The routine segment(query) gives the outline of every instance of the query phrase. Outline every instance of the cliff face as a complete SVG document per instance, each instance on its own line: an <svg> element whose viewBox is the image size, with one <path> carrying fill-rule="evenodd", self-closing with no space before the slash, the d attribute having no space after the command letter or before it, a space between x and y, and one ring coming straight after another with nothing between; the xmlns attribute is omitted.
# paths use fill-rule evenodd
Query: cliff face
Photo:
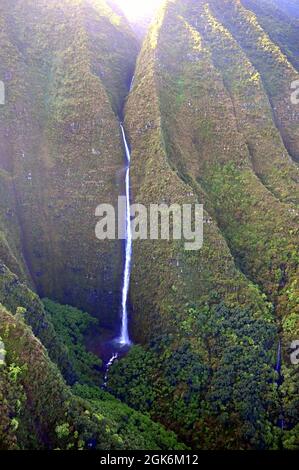
<svg viewBox="0 0 299 470"><path fill-rule="evenodd" d="M112 11L104 2L76 1L51 2L37 1L1 2L2 39L1 56L1 73L6 89L6 103L1 114L1 190L6 194L1 200L2 223L1 250L2 261L15 273L22 276L42 296L48 296L86 309L97 315L106 323L113 324L117 310L122 263L121 246L119 242L102 243L95 238L95 210L99 203L111 203L116 207L118 195L123 192L122 183L123 151L117 115L121 110L137 52L135 40L125 20Z"/></svg>
<svg viewBox="0 0 299 470"><path fill-rule="evenodd" d="M286 430L295 429L298 417L294 407L296 392L295 367L290 364L287 352L291 341L298 331L298 194L298 110L290 103L290 83L298 78L291 49L288 57L262 26L266 21L264 13L256 17L256 2L230 1L190 1L167 1L158 19L149 32L138 60L134 85L126 107L126 124L132 148L132 182L134 201L145 203L176 203L201 202L205 206L204 245L200 252L187 253L180 242L135 242L132 280L133 328L137 339L152 346L147 350L151 371L144 371L145 358L137 350L124 360L127 366L115 365L115 389L118 396L125 397L133 407L149 409L152 415L188 438L192 444L204 448L275 447L279 445L279 416L284 415ZM134 375L129 368L139 361L143 387L150 387L149 405L136 399ZM279 335L284 345L283 388L275 386L275 367ZM199 369L187 369L191 360ZM182 368L185 372L174 374L170 372ZM255 355L262 344L262 356ZM287 443L289 436L287 432L282 438ZM178 344L186 348L178 353ZM125 376L120 384L116 377ZM219 334L228 339L221 341ZM195 432L188 432L190 425Z"/></svg>
<svg viewBox="0 0 299 470"><path fill-rule="evenodd" d="M297 0L267 0L269 1L276 5L278 7L291 16L298 18L299 18L299 8Z"/></svg>
<svg viewBox="0 0 299 470"><path fill-rule="evenodd" d="M216 15L220 16L224 25L230 30L232 35L238 42L257 71L260 75L265 87L267 95L271 104L276 125L279 129L289 154L298 162L298 110L291 107L290 100L290 84L294 81L298 79L298 74L280 48L280 44L274 43L271 39L270 27L265 32L262 27L264 15L261 15L261 20L252 11L245 8L246 2L239 2L227 0L223 2L215 2L211 5ZM289 25L288 19L286 16L284 24ZM288 44L292 45L292 40L287 38ZM271 27L275 29L277 25L273 22Z"/></svg>
<svg viewBox="0 0 299 470"><path fill-rule="evenodd" d="M298 44L299 8L297 4L297 13L289 11L284 7L283 2L272 0L264 0L263 2L259 2L256 0L244 0L242 3L244 7L258 15L259 23L267 33L273 41L277 43L280 47L282 52L286 55L291 63L298 69L299 64L298 53ZM288 4L291 8L291 3Z"/></svg>
<svg viewBox="0 0 299 470"><path fill-rule="evenodd" d="M100 0L15 0L3 0L0 7L0 78L6 85L6 103L0 111L0 304L0 340L8 352L0 383L0 396L11 390L0 419L13 430L7 438L0 426L0 441L3 447L44 447L46 435L49 447L80 448L95 442L98 448L177 448L176 439L139 412L144 412L178 434L181 440L196 449L270 449L298 447L298 367L289 363L289 343L299 337L298 245L299 155L299 107L291 103L291 83L299 79L297 2L269 0L166 0L145 39L135 67L137 45L129 26L113 3ZM146 205L200 203L204 205L204 244L199 251L185 251L184 241L134 241L131 287L132 333L136 346L110 369L109 390L137 412L80 381L81 361L75 368L71 352L57 329L67 327L56 318L61 310L49 303L55 321L39 299L43 296L84 309L98 317L102 326L117 326L123 263L122 245L120 241L99 242L95 236L95 209L101 202L117 206L117 198L124 190L124 150L118 125L123 116L132 152L131 173L132 201ZM34 381L44 387L47 404L45 417L38 412L46 406ZM70 392L53 362L57 364L69 384L81 383ZM109 415L114 433L107 435L103 424ZM134 426L121 427L126 419L133 420ZM136 73L132 91L128 92L132 74ZM19 410L14 396L20 397L23 411ZM137 435L144 426L147 430L144 438ZM33 442L25 440L32 430ZM42 364L35 375L34 364Z"/></svg>

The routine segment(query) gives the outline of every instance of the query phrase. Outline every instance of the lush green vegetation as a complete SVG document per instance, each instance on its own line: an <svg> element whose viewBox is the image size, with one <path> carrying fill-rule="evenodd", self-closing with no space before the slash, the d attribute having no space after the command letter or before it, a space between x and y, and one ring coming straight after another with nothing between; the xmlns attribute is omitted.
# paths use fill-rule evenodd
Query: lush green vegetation
<svg viewBox="0 0 299 470"><path fill-rule="evenodd" d="M149 413L153 417L173 429L193 447L206 448L279 448L281 430L276 425L279 414L275 366L277 339L276 326L270 321L255 318L249 310L228 309L223 305L213 309L193 310L194 319L193 336L200 338L200 347L195 343L170 335L158 337L145 349L140 346L133 347L127 357L113 366L110 377L109 388L119 398L134 408Z"/></svg>
<svg viewBox="0 0 299 470"><path fill-rule="evenodd" d="M132 278L132 300L134 307L134 332L140 342L147 345L146 350L137 348L121 363L114 366L115 374L127 378L109 383L117 395L139 409L147 409L157 418L188 438L193 446L205 448L277 448L282 445L295 447L297 440L297 370L289 364L288 350L290 339L298 330L298 169L296 164L298 139L298 116L295 109L290 112L290 84L297 76L291 62L260 24L258 17L237 0L185 1L170 2L152 27L138 60L135 85L127 103L126 120L133 150L132 173L135 200L139 202L202 202L205 207L204 245L200 253L186 253L179 243L136 242ZM172 369L176 377L181 377L173 362L169 369L163 356L172 357L183 345L197 355L192 361L199 367L200 386L204 386L203 401L196 396L193 415L188 395L191 385L176 381L172 384L168 381ZM277 386L274 370L279 337L283 345L283 385ZM226 342L226 333L217 324L217 313L225 311L223 322L231 338L240 339L241 344ZM202 318L203 313L214 320L206 331L198 326L198 317ZM162 348L162 365L155 355L156 339ZM135 362L140 365L142 381L138 381L133 366ZM285 433L277 425L285 413ZM166 345L160 337L162 331L171 341ZM187 369L186 374L193 379L194 373ZM247 327L250 338L243 339ZM246 343L263 347L244 347ZM212 358L207 357L211 343ZM144 389L151 391L143 398ZM173 400L177 405L169 409ZM150 369L151 362L158 365Z"/></svg>
<svg viewBox="0 0 299 470"><path fill-rule="evenodd" d="M43 344L46 348L51 360L58 365L67 382L71 384L76 381L76 376L72 365L69 358L68 352L61 338L58 337L50 320L45 311L43 303L36 294L23 283L13 274L9 270L6 266L1 264L0 267L0 299L2 304L12 313L22 317L31 328L34 334Z"/></svg>
<svg viewBox="0 0 299 470"><path fill-rule="evenodd" d="M34 336L31 329L20 316L13 316L0 305L0 336L6 351L6 361L4 366L0 365L0 398L1 402L0 413L0 450L25 449L116 449L184 449L183 445L179 444L174 434L166 431L158 424L152 422L148 417L134 411L108 394L100 391L98 386L94 388L77 384L72 391L64 382L57 367L50 361L46 350ZM58 306L53 304L49 307L57 312Z"/></svg>
<svg viewBox="0 0 299 470"><path fill-rule="evenodd" d="M140 448L144 450L168 450L166 449L181 450L186 449L185 445L178 443L174 433L165 431L163 427L158 424L153 422L147 415L139 413L130 408L120 401L116 399L110 394L101 390L97 387L91 387L77 384L72 389L75 394L87 400L97 412L101 413L102 417L106 416L109 417L108 425L115 434L119 437L119 441L125 449L134 448Z"/></svg>
<svg viewBox="0 0 299 470"><path fill-rule="evenodd" d="M137 63L133 88L125 101L135 64L138 44L124 16L103 0L2 0L0 7L0 80L5 80L7 100L0 118L0 449L183 449L186 445L196 449L299 449L299 400L298 367L289 362L289 345L299 334L299 287L298 283L299 113L290 103L290 83L298 79L298 23L296 2L271 0L175 0L165 3L145 39ZM109 373L108 391L101 390L103 362L85 349L86 333L94 328L111 327L119 320L120 282L124 263L120 241L99 242L94 235L95 209L100 202L115 204L123 188L123 148L118 121L123 119L132 150L132 199L145 205L156 203L204 203L204 244L201 250L188 252L181 241L135 241L131 283L132 331L136 343L125 357L115 362ZM282 344L281 371L276 372L278 345Z"/></svg>
<svg viewBox="0 0 299 470"><path fill-rule="evenodd" d="M68 358L75 373L77 381L81 383L101 385L102 380L102 362L94 355L86 350L85 343L85 336L89 328L98 325L98 320L86 313L72 307L58 304L45 298L43 302L47 313L54 328L56 334L59 340L66 346Z"/></svg>

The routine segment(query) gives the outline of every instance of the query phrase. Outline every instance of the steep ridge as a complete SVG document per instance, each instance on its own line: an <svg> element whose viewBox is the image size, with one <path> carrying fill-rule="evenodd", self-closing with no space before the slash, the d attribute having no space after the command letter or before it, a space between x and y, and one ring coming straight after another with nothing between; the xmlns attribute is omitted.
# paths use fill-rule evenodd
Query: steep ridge
<svg viewBox="0 0 299 470"><path fill-rule="evenodd" d="M1 115L1 129L5 130L4 146L0 158L7 183L12 187L5 200L1 200L6 237L12 241L10 248L11 260L3 259L11 270L16 272L13 256L20 261L24 255L25 261L16 273L30 271L30 282L41 296L47 296L85 309L99 316L105 325L113 325L117 316L120 296L120 279L122 267L121 243L117 241L104 243L96 240L94 229L96 223L95 210L99 203L111 203L117 207L117 196L123 192L123 150L117 114L120 110L137 51L137 45L128 25L103 2L80 1L52 2L43 1L33 2L20 0L16 2L1 2L1 17L5 20L3 36L8 46L1 48L1 73L7 89L7 100ZM21 227L19 238L13 224Z"/></svg>
<svg viewBox="0 0 299 470"><path fill-rule="evenodd" d="M110 386L118 396L137 408L147 410L194 445L204 448L276 448L282 438L286 444L288 433L282 437L278 426L282 403L271 370L275 368L273 349L278 347L277 329L281 328L285 353L289 344L289 323L298 324L297 284L298 274L298 171L289 156L273 119L266 82L255 69L254 50L259 58L259 47L255 42L250 56L239 38L226 25L233 20L233 10L228 17L218 2L168 1L146 39L138 61L134 85L126 107L126 126L130 136L132 151L132 182L134 201L145 203L203 202L207 211L205 215L204 245L200 252L188 253L177 243L135 242L131 292L134 311L133 326L136 338L150 346L143 349L137 348L121 363L114 366ZM285 425L289 431L297 422L296 406L293 400L297 393L295 378L284 357L285 397L288 408ZM294 70L284 57L282 65L289 77L294 77ZM286 100L286 76L277 74ZM138 399L140 390L148 390L148 402ZM265 295L260 294L249 279L259 285ZM262 359L255 356L263 344ZM223 26L220 20L220 9L226 20ZM247 280L237 268L231 253L240 269L247 275ZM135 379L137 363L139 376L139 384ZM224 52L232 49L234 53L227 57ZM264 333L271 341L264 343Z"/></svg>
<svg viewBox="0 0 299 470"><path fill-rule="evenodd" d="M7 108L5 112L2 105L0 120L1 118L0 135L1 167L0 176L1 183L0 188L1 193L0 216L0 249L1 259L17 273L23 279L29 279L28 271L23 258L20 233L20 227L18 222L14 216L14 209L16 205L16 200L14 190L14 181L11 174L12 168L12 161L9 157L11 150L11 142L7 139L8 131L8 127L6 124ZM0 31L1 39L1 43L10 61L17 68L19 68L17 52L14 47L10 42L5 30L4 15L0 14L0 18L1 26ZM7 71L1 67L1 76L3 77L5 73L9 76Z"/></svg>
<svg viewBox="0 0 299 470"><path fill-rule="evenodd" d="M276 437L275 422L276 404L272 364L277 334L271 309L259 291L237 268L226 242L217 226L213 205L199 182L193 178L186 161L197 164L198 156L181 142L186 126L195 124L183 115L174 116L183 105L188 107L188 85L194 81L176 76L175 70L186 58L192 63L197 53L201 57L200 50L193 51L194 32L176 13L177 6L169 2L146 39L138 62L133 89L127 103L125 124L130 137L132 152L132 189L134 201L148 205L152 203L181 203L204 202L211 212L205 214L204 247L198 252L186 252L181 242L135 241L134 246L134 259L131 290L134 337L144 344L151 344L150 349L133 348L126 358L113 366L109 384L114 393L134 407L147 411L196 447L206 448L275 446ZM241 404L241 389L245 383L247 388L255 391L251 397L247 397L243 410ZM273 431L271 444L257 423L257 418ZM261 363L259 380L247 370ZM265 404L264 397L272 394L269 406ZM261 346L265 349L260 358L256 357ZM227 391L219 391L224 379ZM201 97L208 90L201 88ZM245 445L245 433L250 436ZM168 98L174 88L176 94ZM174 127L171 115L178 125ZM245 362L236 358L241 355ZM223 340L216 339L220 333ZM179 40L184 37L184 46ZM228 363L233 364L228 371ZM265 344L264 333L268 339Z"/></svg>
<svg viewBox="0 0 299 470"><path fill-rule="evenodd" d="M52 361L59 365L60 369L68 383L72 384L76 382L77 378L72 366L68 357L68 352L63 343L57 336L51 323L47 317L44 307L37 294L33 293L24 283L21 283L17 276L12 273L5 265L0 264L0 287L1 305L5 305L12 314L16 314L21 307L22 312L27 324L31 327L33 332L40 340L47 349L49 355Z"/></svg>
<svg viewBox="0 0 299 470"><path fill-rule="evenodd" d="M298 1L296 0L272 0L273 3L278 7L288 14L293 16L294 17L299 18L299 8Z"/></svg>
<svg viewBox="0 0 299 470"><path fill-rule="evenodd" d="M290 103L291 87L291 83L298 80L298 73L288 61L278 45L272 42L269 36L260 25L258 17L252 12L244 7L240 1L236 0L230 0L218 1L216 0L211 2L211 8L220 20L229 30L242 47L250 60L260 74L271 103L276 123L280 131L286 147L293 158L298 162L299 156L298 131L299 111Z"/></svg>
<svg viewBox="0 0 299 470"><path fill-rule="evenodd" d="M138 47L130 28L113 2L86 0L3 0L0 7L0 79L6 83L6 103L0 113L0 304L0 346L5 348L5 364L0 363L0 399L4 402L0 414L0 448L123 449L184 449L174 436L142 413L166 426L194 449L269 449L299 447L297 367L289 364L289 344L299 336L298 283L298 165L299 156L298 111L290 102L290 83L298 78L295 19L287 27L288 15L269 9L273 0L167 0L145 39L135 73L135 79L125 107L125 128L132 152L131 171L133 201L144 205L200 203L204 205L204 246L198 251L185 251L184 241L134 241L131 284L132 334L135 344L126 357L112 364L107 389L127 405L81 380L68 348L49 312L55 307L46 308L40 299L42 295L86 310L99 318L101 326L115 327L119 322L123 252L121 242L95 240L95 208L102 202L117 206L117 197L124 192L124 150L119 123L134 67Z"/></svg>
<svg viewBox="0 0 299 470"><path fill-rule="evenodd" d="M295 68L298 70L299 66L298 52L299 26L299 16L287 11L284 11L282 3L280 1L272 0L264 0L261 2L257 0L242 0L242 3L246 9L252 10L258 17L260 24L269 35L272 41L276 42L280 47L282 51L288 58ZM297 5L297 9L299 12L299 8Z"/></svg>
<svg viewBox="0 0 299 470"><path fill-rule="evenodd" d="M61 2L19 0L15 2L1 2L1 57L0 74L6 89L6 101L0 116L1 143L0 152L1 179L0 224L0 327L1 349L6 353L0 365L0 449L13 449L184 449L175 436L145 416L131 409L100 389L100 381L94 388L83 382L71 356L70 346L58 330L65 320L54 318L55 312L73 315L72 311L47 301L45 308L38 295L45 295L86 308L100 318L101 324L115 325L119 307L122 267L121 242L101 243L95 239L95 209L99 203L110 203L116 206L117 196L123 192L123 149L119 123L123 100L128 88L137 51L136 41L126 21L101 1L96 2L69 0ZM78 346L79 338L73 338L76 328L74 317L68 335ZM88 352L81 348L81 354L88 358Z"/></svg>
<svg viewBox="0 0 299 470"><path fill-rule="evenodd" d="M274 124L272 111L260 76L232 36L212 14L207 3L202 10L199 5L189 12L190 23L205 37L205 47L209 48L213 64L222 78L226 90L232 100L234 117L238 128L238 132L243 133L249 153L249 160L255 173L275 196L282 201L299 203L299 169L292 161L285 148L280 135ZM200 21L197 19L200 12ZM194 15L195 20L191 21Z"/></svg>
<svg viewBox="0 0 299 470"><path fill-rule="evenodd" d="M178 139L180 148L186 147L189 152L193 151L198 152L197 167L185 159L185 165L194 178L202 183L217 212L218 222L223 229L229 242L234 238L234 250L243 270L256 282L264 286L266 292L274 292L280 284L275 279L275 263L278 270L285 256L296 273L296 250L298 219L296 206L282 204L267 191L257 178L252 169L251 159L253 155L249 151L255 142L254 134L260 138L260 131L263 127L252 119L248 119L247 125L241 126L243 114L236 99L232 100L231 93L228 93L222 78L214 66L211 55L198 31L194 29L190 32L201 41L201 60L190 65L188 60L181 60L179 65L176 65L176 76L188 83L196 83L197 90L192 89L191 85L184 88L185 99L175 113L167 111L164 122L174 125L178 122L190 123L195 130L201 146L193 144L191 131L183 135L178 129L172 130L168 141L174 142ZM295 196L294 202L298 201L297 168L286 158L281 157L281 163L277 162L275 180L276 184L280 182L282 192L291 180L290 195ZM256 255L249 250L259 250L254 240L246 237L254 237L254 226L259 234L263 233L262 241L271 236L274 253L265 254L265 246L261 250L258 263L263 264L253 267L251 263L256 263ZM260 165L269 160L272 164L273 158L271 152L276 156L278 151L286 153L281 144L272 146L270 142L266 149L270 154L257 150L256 159ZM246 89L239 92L243 100L243 106L252 104ZM209 83L210 100L205 94L197 92L204 82ZM252 141L244 142L247 137L246 132L254 132ZM272 135L279 143L279 138L272 123ZM254 71L249 71L249 84L254 76ZM195 112L205 108L205 113L201 120L200 112ZM242 245L242 237L244 237L243 249L238 250L238 244ZM268 271L273 270L272 281ZM173 93L170 97L174 97L175 90L168 89ZM284 179L288 171L289 181ZM226 192L229 197L222 199ZM231 122L228 130L226 122ZM238 196L239 203L233 199ZM271 223L273 223L273 229L269 229ZM250 261L247 267L246 257ZM170 121L175 115L175 122ZM269 174L265 169L265 177ZM272 211L278 215L273 217ZM201 76L198 75L201 66ZM264 256L267 262L262 262ZM167 109L162 106L161 111ZM191 15L194 17L194 8ZM177 54L181 54L181 48Z"/></svg>

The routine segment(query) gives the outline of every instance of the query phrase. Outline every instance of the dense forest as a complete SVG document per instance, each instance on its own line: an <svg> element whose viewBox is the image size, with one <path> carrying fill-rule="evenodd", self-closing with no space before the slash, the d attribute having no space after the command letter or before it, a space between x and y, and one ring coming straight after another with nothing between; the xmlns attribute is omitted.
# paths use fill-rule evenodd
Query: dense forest
<svg viewBox="0 0 299 470"><path fill-rule="evenodd" d="M0 0L0 80L5 86L5 101L0 106L0 450L139 450L299 450L299 365L291 361L292 342L299 341L299 211L299 92L299 19L299 0L164 0L152 16L131 23L115 0ZM201 250L187 251L182 240L134 240L130 267L129 314L130 344L107 365L113 351L110 340L119 334L123 296L123 273L129 251L123 240L100 240L95 236L96 208L101 202L117 207L119 197L127 192L123 124L130 149L130 200L148 207L152 204L204 204L204 238Z"/></svg>

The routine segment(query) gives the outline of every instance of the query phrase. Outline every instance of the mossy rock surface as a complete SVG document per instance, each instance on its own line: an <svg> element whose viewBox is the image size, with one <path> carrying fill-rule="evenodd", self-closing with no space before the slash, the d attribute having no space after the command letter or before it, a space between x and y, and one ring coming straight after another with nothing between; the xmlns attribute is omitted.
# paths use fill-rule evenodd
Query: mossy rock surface
<svg viewBox="0 0 299 470"><path fill-rule="evenodd" d="M6 104L1 109L0 124L0 167L1 189L0 212L0 258L17 276L22 275L41 296L48 296L64 303L79 307L94 314L108 327L116 322L120 297L120 280L123 262L121 241L98 241L95 234L96 219L95 215L96 207L103 202L117 207L117 197L124 192L122 170L125 158L119 125L119 117L134 67L137 51L137 42L125 18L114 11L103 1L96 2L69 0L64 2L39 0L10 2L5 0L1 5L1 42L0 79L4 81L6 92Z"/></svg>
<svg viewBox="0 0 299 470"><path fill-rule="evenodd" d="M298 449L298 367L289 363L289 345L299 333L298 241L299 155L299 108L290 104L291 83L298 80L298 8L296 0L167 0L151 26L138 57L132 91L129 87L138 51L137 42L125 18L111 2L87 0L2 0L0 8L0 78L6 85L6 103L0 113L0 400L0 449L180 449L187 445L195 449ZM85 327L93 325L108 327L118 327L124 247L120 241L99 242L95 236L95 210L99 203L117 204L117 197L124 192L124 151L119 122L123 120L132 152L131 169L132 201L147 205L200 203L204 205L204 243L201 251L186 251L183 241L134 241L130 299L132 335L136 343L127 356L115 363L110 371L109 393L99 390L101 363L84 349ZM281 368L276 357L282 345Z"/></svg>
<svg viewBox="0 0 299 470"><path fill-rule="evenodd" d="M298 77L291 51L288 55L277 38L270 34L270 18L265 19L265 10L258 12L255 3L235 1L168 1L149 31L138 60L133 89L127 101L125 122L132 149L132 186L134 203L203 203L205 208L204 245L199 252L186 252L182 242L135 241L131 293L133 308L133 330L136 338L144 345L115 366L114 381L110 386L117 395L138 409L144 409L187 438L191 445L200 448L276 448L288 435L282 437L278 419L285 410L285 425L295 436L297 419L295 372L289 362L288 353L291 325L295 325L294 335L299 322L298 311L298 114L295 108L290 114L290 83ZM274 376L279 335L282 341L285 381L283 387L277 387L277 380L255 373L254 344L263 344L263 330L272 339L263 350L268 351L259 370ZM249 410L253 403L238 403L238 385L246 383L249 390L260 391L254 402L262 405L256 417ZM243 332L238 319L245 322L248 335ZM237 365L240 355L245 359L247 366ZM223 323L220 334L217 325L218 315ZM275 23L281 26L285 20L280 16ZM176 360L186 375L176 370ZM142 390L148 390L147 399L142 398ZM258 387L260 383L268 383L264 390ZM226 336L234 343L222 343ZM248 351L240 351L248 341ZM196 370L187 369L191 361ZM253 339L257 327L259 339ZM135 375L135 363L141 373ZM186 349L178 354L183 344ZM197 392L192 393L192 384Z"/></svg>

